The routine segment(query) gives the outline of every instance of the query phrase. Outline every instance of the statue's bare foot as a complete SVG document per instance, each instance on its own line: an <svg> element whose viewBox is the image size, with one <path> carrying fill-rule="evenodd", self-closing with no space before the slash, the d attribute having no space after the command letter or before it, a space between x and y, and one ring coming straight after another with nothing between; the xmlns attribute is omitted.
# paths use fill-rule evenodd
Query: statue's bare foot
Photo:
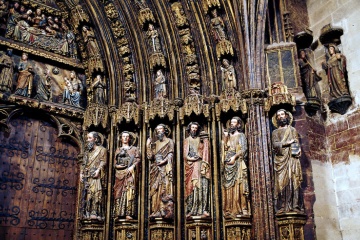
<svg viewBox="0 0 360 240"><path fill-rule="evenodd" d="M210 214L206 211L205 210L201 216L202 218L206 218L210 216Z"/></svg>
<svg viewBox="0 0 360 240"><path fill-rule="evenodd" d="M131 220L134 219L130 216L126 216L127 221L128 220Z"/></svg>

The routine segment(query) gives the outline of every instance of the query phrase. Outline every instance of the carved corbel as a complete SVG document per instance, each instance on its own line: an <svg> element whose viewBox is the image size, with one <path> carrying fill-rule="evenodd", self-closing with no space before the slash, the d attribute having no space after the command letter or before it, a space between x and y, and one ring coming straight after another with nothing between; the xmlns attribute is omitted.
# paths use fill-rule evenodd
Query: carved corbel
<svg viewBox="0 0 360 240"><path fill-rule="evenodd" d="M288 104L292 106L294 108L296 105L296 101L295 96L288 92L287 88L286 84L285 86L282 82L276 82L272 84L271 85L271 86L268 93L268 97L269 98L265 99L264 105L265 103L265 111L270 111L270 109L274 106L282 104Z"/></svg>
<svg viewBox="0 0 360 240"><path fill-rule="evenodd" d="M87 129L92 125L96 126L94 127L101 126L104 128L108 127L107 126L109 114L108 107L105 105L94 103L89 103L85 112L84 117L84 121L83 125L85 129Z"/></svg>
<svg viewBox="0 0 360 240"><path fill-rule="evenodd" d="M124 120L128 123L134 120L135 124L139 124L140 122L140 107L134 102L126 102L122 105L121 105L116 114L116 120L119 124L120 123Z"/></svg>

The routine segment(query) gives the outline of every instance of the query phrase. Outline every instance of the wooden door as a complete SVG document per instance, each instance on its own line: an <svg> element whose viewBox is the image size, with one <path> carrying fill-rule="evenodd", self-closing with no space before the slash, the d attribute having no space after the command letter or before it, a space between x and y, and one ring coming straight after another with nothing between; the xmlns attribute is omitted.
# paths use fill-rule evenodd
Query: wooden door
<svg viewBox="0 0 360 240"><path fill-rule="evenodd" d="M26 240L63 239L71 239L73 235L76 206L78 167L77 161L78 147L68 139L58 138L57 127L47 118L30 118L25 115L13 117L10 122L11 129L9 133L0 132L0 239L22 239Z"/></svg>

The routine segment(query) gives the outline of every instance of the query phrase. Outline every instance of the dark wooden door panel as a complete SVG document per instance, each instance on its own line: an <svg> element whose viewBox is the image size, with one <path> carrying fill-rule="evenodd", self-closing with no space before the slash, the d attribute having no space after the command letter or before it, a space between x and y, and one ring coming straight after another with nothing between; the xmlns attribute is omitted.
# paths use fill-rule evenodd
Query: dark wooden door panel
<svg viewBox="0 0 360 240"><path fill-rule="evenodd" d="M74 228L78 171L77 159L78 151L76 145L67 139L58 138L57 128L51 121L44 119L27 118L26 116L18 116L10 121L11 129L10 133L0 132L0 239L21 239L32 240L47 239L66 240L72 237Z"/></svg>

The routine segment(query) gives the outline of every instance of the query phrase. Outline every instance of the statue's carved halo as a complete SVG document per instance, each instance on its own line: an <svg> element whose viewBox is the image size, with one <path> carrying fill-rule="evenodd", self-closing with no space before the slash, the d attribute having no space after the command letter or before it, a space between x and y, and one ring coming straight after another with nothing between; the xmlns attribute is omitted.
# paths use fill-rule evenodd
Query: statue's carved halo
<svg viewBox="0 0 360 240"><path fill-rule="evenodd" d="M105 139L104 135L98 132L97 132L99 136L101 144L102 147L104 144Z"/></svg>
<svg viewBox="0 0 360 240"><path fill-rule="evenodd" d="M232 117L228 120L227 120L226 124L226 128L229 129L231 126L231 120L234 118ZM241 131L244 132L244 125L245 125L243 120L240 118L241 124Z"/></svg>
<svg viewBox="0 0 360 240"><path fill-rule="evenodd" d="M135 142L136 144L137 138L137 134L133 132L128 131L124 131L120 133L118 140L120 143L120 139L123 133L128 133L131 137L131 141L129 145L132 146L134 146Z"/></svg>
<svg viewBox="0 0 360 240"><path fill-rule="evenodd" d="M277 113L276 111L272 118L272 122L274 127L277 128L279 127L277 121ZM293 120L293 115L291 114L292 113L286 110L284 110L285 112L289 117L289 124L291 127Z"/></svg>

